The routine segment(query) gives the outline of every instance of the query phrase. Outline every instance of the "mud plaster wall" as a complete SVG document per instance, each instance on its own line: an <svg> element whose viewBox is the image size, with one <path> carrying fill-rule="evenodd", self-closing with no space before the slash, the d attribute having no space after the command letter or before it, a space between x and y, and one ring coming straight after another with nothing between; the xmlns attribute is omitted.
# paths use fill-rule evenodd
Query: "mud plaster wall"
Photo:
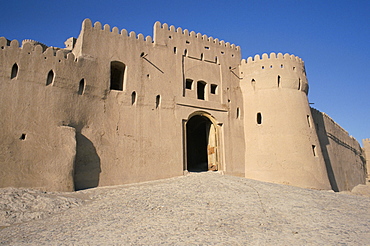
<svg viewBox="0 0 370 246"><path fill-rule="evenodd" d="M129 34L123 29L119 35L116 27L111 30L108 24L103 27L98 23L93 27L90 21L86 20L72 52L43 47L26 42L21 48L16 40L11 42L1 37L0 64L0 96L3 103L1 109L2 142L0 144L3 151L0 164L2 180L1 186L36 187L48 190L71 190L144 181L183 175L184 149L183 123L192 113L202 111L212 116L220 128L222 168L227 174L244 176L244 158L243 125L241 120L236 118L237 107L242 108L242 97L237 77L228 70L230 66L236 67L240 59L240 50L223 42L210 42L187 32L176 32L167 26L155 23L155 42L149 36L144 40L143 35ZM183 82L186 75L209 82L218 83L218 95L210 95L207 89L207 100L199 100L195 97L185 96ZM125 77L122 91L110 89L110 65L112 61L120 61L126 65ZM219 71L219 76L198 74L210 65ZM13 78L10 73L15 63L18 68L17 75ZM73 136L69 133L63 134L57 129L71 129ZM51 70L54 76L50 82L46 82ZM221 51L226 55L217 59L215 53L221 55ZM68 184L64 184L57 179L68 180ZM136 98L133 102L132 96L135 91ZM208 51L201 55L200 49ZM79 86L83 80L83 91ZM163 45L164 41L173 43ZM176 46L179 52L173 51ZM25 134L25 139L19 139Z"/></svg>
<svg viewBox="0 0 370 246"><path fill-rule="evenodd" d="M327 115L315 109L311 108L312 113L315 124L316 130L318 134L323 155L329 179L333 190L337 191L350 190L356 185L365 183L366 173L366 160L360 144L332 119Z"/></svg>
<svg viewBox="0 0 370 246"><path fill-rule="evenodd" d="M246 155L245 172L246 177L265 181L299 186L307 188L324 189L331 189L327 176L323 159L319 154L320 150L319 141L311 121L311 114L307 98L308 87L303 60L295 56L271 53L268 57L267 53L241 62L241 86L243 91L245 116L244 120L245 128Z"/></svg>
<svg viewBox="0 0 370 246"><path fill-rule="evenodd" d="M370 138L365 139L361 140L363 141L363 148L365 155L366 159L367 175L368 179L370 176L370 147Z"/></svg>

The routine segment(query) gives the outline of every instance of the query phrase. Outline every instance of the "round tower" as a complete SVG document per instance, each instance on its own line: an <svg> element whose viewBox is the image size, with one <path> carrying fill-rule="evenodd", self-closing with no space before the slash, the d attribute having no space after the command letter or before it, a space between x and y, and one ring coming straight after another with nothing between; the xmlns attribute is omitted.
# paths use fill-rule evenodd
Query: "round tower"
<svg viewBox="0 0 370 246"><path fill-rule="evenodd" d="M263 54L261 58L257 55L246 60L242 60L240 68L241 85L244 101L244 117L246 150L245 155L246 159L245 170L246 177L263 181L292 185L306 188L325 189L331 189L326 169L314 123L312 118L307 96L308 90L308 84L305 71L304 63L300 58L293 55L271 53L270 56Z"/></svg>

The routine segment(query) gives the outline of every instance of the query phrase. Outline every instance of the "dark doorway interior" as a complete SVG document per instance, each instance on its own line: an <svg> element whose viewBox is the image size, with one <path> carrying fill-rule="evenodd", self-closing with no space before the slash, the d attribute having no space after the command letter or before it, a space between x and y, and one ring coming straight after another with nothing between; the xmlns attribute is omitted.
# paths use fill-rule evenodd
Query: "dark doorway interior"
<svg viewBox="0 0 370 246"><path fill-rule="evenodd" d="M208 155L207 150L208 144L209 130L212 123L207 117L196 115L191 118L187 123L186 127L187 147L187 170L191 172L197 172L208 171Z"/></svg>
<svg viewBox="0 0 370 246"><path fill-rule="evenodd" d="M80 190L97 187L99 184L99 179L101 171L100 161L100 157L99 157L93 144L89 139L78 131L76 131L76 140L77 144L76 149L76 154L74 176L75 191Z"/></svg>

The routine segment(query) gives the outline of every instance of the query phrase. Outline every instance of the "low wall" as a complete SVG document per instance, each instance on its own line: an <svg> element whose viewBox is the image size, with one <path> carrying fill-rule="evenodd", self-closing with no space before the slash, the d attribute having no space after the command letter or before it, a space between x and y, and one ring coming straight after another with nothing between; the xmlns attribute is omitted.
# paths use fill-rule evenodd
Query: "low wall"
<svg viewBox="0 0 370 246"><path fill-rule="evenodd" d="M361 147L357 140L351 136L340 126L326 114L315 109L311 108L311 110L316 129L319 139L329 178L333 191L339 191L350 190L355 186L359 184L364 184L366 180L366 163L365 156Z"/></svg>

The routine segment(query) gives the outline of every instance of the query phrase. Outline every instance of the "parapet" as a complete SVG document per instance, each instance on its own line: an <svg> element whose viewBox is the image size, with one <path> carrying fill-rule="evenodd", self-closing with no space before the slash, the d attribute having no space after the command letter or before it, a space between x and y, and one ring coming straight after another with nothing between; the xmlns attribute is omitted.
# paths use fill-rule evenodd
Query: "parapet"
<svg viewBox="0 0 370 246"><path fill-rule="evenodd" d="M22 42L22 46L26 43L28 43L34 46L39 45L43 48L43 52L44 51L48 48L48 46L40 42L34 40L28 39L24 39Z"/></svg>
<svg viewBox="0 0 370 246"><path fill-rule="evenodd" d="M276 88L285 88L296 89L300 91L304 91L308 95L308 82L306 76L305 66L303 61L300 57L286 53L286 54L279 53L277 54L273 52L268 55L267 53L262 54L262 56L258 55L241 60L241 72L240 77L245 81L253 81L252 86L253 90L259 89Z"/></svg>
<svg viewBox="0 0 370 246"><path fill-rule="evenodd" d="M229 49L237 51L240 51L240 47L235 45L236 44L231 44L222 40L221 41L217 38L209 37L207 35L199 33L192 31L189 32L189 30L185 29L184 30L180 27L177 28L172 25L170 26L169 27L167 23L161 24L158 20L154 25L154 39L155 43L161 43L161 42L163 38L168 39L194 39L200 42L205 45L211 45L218 46ZM166 35L161 35L161 34L165 34Z"/></svg>
<svg viewBox="0 0 370 246"><path fill-rule="evenodd" d="M82 24L82 31L99 31L104 32L108 34L120 36L124 38L136 39L136 40L140 41L144 41L148 43L152 43L152 37L148 36L144 38L144 35L140 33L138 34L137 34L133 31L132 30L129 34L126 29L122 29L120 32L116 26L111 29L110 25L106 24L104 26L98 21L93 24L95 25L92 25L92 23L90 19L85 19Z"/></svg>

